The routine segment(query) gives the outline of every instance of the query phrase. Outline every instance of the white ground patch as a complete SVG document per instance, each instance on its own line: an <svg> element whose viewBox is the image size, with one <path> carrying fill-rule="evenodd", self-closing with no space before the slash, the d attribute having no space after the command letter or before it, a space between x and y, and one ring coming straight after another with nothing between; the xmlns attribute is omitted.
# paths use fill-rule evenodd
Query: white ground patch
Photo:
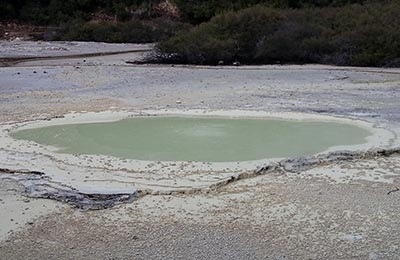
<svg viewBox="0 0 400 260"><path fill-rule="evenodd" d="M31 225L38 219L48 214L56 211L63 207L62 204L56 202L56 201L41 199L36 199L25 197L21 195L21 187L11 180L2 180L0 174L0 240L5 239L14 232L19 230L22 226Z"/></svg>
<svg viewBox="0 0 400 260"><path fill-rule="evenodd" d="M400 157L394 157L386 158L377 158L372 160L368 160L347 162L340 162L327 166L318 167L302 172L300 177L308 179L315 178L322 178L337 183L349 184L361 181L380 182L390 184L399 185L400 171Z"/></svg>
<svg viewBox="0 0 400 260"><path fill-rule="evenodd" d="M397 136L394 132L367 122L336 117L299 113L269 113L260 111L226 110L149 110L145 111L125 112L79 113L69 114L62 118L54 118L50 120L42 120L19 124L4 125L0 127L0 143L4 148L0 150L0 167L13 170L26 169L43 172L55 182L59 182L75 188L82 192L89 193L128 193L137 190L151 194L179 191L185 191L189 193L194 190L210 188L233 177L246 172L254 172L259 168L282 159L280 158L253 161L218 163L186 162L174 162L144 161L114 158L110 156L94 155L72 155L56 153L54 147L43 146L30 141L16 140L9 136L10 132L22 129L27 129L55 125L78 123L109 122L131 117L147 115L158 116L176 115L183 116L233 117L260 118L280 118L290 120L333 122L353 124L366 129L371 132L365 144L349 146L342 146L332 147L322 154L338 150L360 151L375 148L390 148L396 140Z"/></svg>
<svg viewBox="0 0 400 260"><path fill-rule="evenodd" d="M236 182L204 194L179 194L147 196L128 204L103 211L83 212L69 209L56 216L40 218L49 211L29 214L45 221L25 226L24 231L10 236L11 242L0 244L0 253L11 259L22 259L28 255L34 259L61 258L67 255L79 259L84 255L100 258L122 255L121 259L127 259L132 250L146 260L157 255L161 243L169 243L163 253L175 252L180 239L191 238L200 249L222 251L219 242L231 244L231 237L225 233L217 233L217 240L212 240L209 235L213 230L201 228L207 234L196 240L197 233L179 225L179 237L170 238L170 229L162 227L162 232L150 233L163 222L224 227L231 231L232 226L252 227L252 242L265 241L258 249L263 257L269 256L273 259L399 259L399 192L387 193L399 186L399 156L392 157L346 162L318 167L300 174L270 174ZM17 67L0 68L0 123L4 124L43 119L76 111L125 110L130 111L171 109L230 110L243 109L273 112L289 111L331 115L365 120L392 130L399 129L400 69L338 67L314 65L292 66L197 67L189 66L133 66L125 64L126 59L137 59L136 54L107 56L104 60L96 57L81 59L42 60L19 63ZM216 181L206 174L202 180L195 174L187 178L172 164L166 168L167 178L160 178L150 172L132 173L127 171L128 161L117 164L108 158L91 162L92 158L80 157L83 166L75 163L79 160L73 157L70 165L39 154L24 154L17 150L12 153L5 144L0 151L4 166L35 170L51 170L45 174L68 184L89 191L94 187L100 191L135 188L152 189L149 182L176 188L197 185L209 185ZM72 44L77 51L62 49L70 43L20 43L1 43L2 56L36 56L82 54L90 50L107 50L106 45L89 43ZM20 193L2 189L0 195L5 205L13 205L13 216L1 214L1 220L24 216L24 204L36 203L34 209L40 209L45 200L31 200L26 203ZM144 232L152 235L131 239L118 236L127 232L134 236L139 228L136 221L146 221ZM231 176L232 172L222 170L212 178L224 179ZM239 249L245 251L245 240L240 233ZM1 179L1 187L18 187ZM114 172L112 181L108 178L114 166L122 170ZM91 163L99 164L103 168L85 168ZM15 228L11 222L3 221L1 226ZM10 213L0 203L0 214ZM124 49L125 45L114 45L118 51ZM185 245L182 253L193 253ZM19 230L27 222L19 220ZM30 152L38 148L31 143ZM400 145L397 140L391 145ZM70 170L70 174L59 174ZM169 259L179 258L175 255Z"/></svg>
<svg viewBox="0 0 400 260"><path fill-rule="evenodd" d="M83 42L61 42L25 41L0 41L0 57L29 57L58 56L88 54L102 52L115 52L135 50L140 50L144 48L148 49L152 45L146 44L113 44L105 43Z"/></svg>

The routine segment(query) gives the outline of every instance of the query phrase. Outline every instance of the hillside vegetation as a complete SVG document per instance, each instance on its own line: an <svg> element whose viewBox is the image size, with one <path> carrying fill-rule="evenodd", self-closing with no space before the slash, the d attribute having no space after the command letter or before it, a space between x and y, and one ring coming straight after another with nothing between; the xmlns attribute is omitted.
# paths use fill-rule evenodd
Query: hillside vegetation
<svg viewBox="0 0 400 260"><path fill-rule="evenodd" d="M234 0L230 1L224 0L208 0L198 1L176 0L175 1L181 11L183 18L193 24L197 24L202 22L207 21L213 17L226 11L236 11L253 6L262 4L262 5L274 8L285 9L291 8L296 9L300 8L317 7L337 6L341 6L352 3L362 3L366 0Z"/></svg>
<svg viewBox="0 0 400 260"><path fill-rule="evenodd" d="M208 22L199 25L188 32L182 33L159 44L157 60L170 63L207 64L216 64L220 63L231 64L236 61L249 64L298 63L315 63L362 66L400 66L400 1L380 1L375 3L354 4L337 7L291 9L278 9L262 6L256 6L235 12L227 12L213 18Z"/></svg>
<svg viewBox="0 0 400 260"><path fill-rule="evenodd" d="M236 61L248 64L299 63L315 63L363 66L400 66L400 0L235 0L231 1L221 0L62 0L0 0L0 19L4 22L11 21L51 27L50 31L43 35L42 39L141 43L158 42L156 55L150 60L157 62L194 64L231 64Z"/></svg>
<svg viewBox="0 0 400 260"><path fill-rule="evenodd" d="M186 30L192 26L178 17L178 10L174 3L167 0L152 1L146 0L0 0L0 19L3 23L8 21L44 26L51 26L52 30L42 36L44 40L67 40L90 41L115 42L120 43L124 42L139 43L154 42L162 40L174 35L181 30ZM55 25L58 29L54 30Z"/></svg>
<svg viewBox="0 0 400 260"><path fill-rule="evenodd" d="M101 13L105 15L113 16L120 21L125 21L134 18L147 18L157 16L169 15L167 10L158 7L172 5L176 7L182 20L193 24L197 24L208 20L214 16L228 10L237 10L261 4L277 8L300 8L314 6L320 7L329 6L338 6L350 3L361 3L366 0L233 0L231 1L223 0L136 0L0 0L0 20L15 19L40 25L58 25L63 23L67 23L74 19L89 20L93 17L93 13Z"/></svg>

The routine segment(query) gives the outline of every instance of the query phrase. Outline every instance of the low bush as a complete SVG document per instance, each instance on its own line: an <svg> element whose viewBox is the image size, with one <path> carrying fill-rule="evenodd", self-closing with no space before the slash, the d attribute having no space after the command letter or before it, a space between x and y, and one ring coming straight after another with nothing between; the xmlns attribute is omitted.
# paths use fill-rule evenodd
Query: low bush
<svg viewBox="0 0 400 260"><path fill-rule="evenodd" d="M100 12L116 17L120 21L126 21L131 19L135 12L139 12L147 18L152 15L151 9L163 0L0 0L0 20L18 20L27 23L41 25L58 25L62 23L70 22L75 19L90 19L93 13ZM361 3L366 0L230 0L201 0L197 1L189 0L168 0L178 6L179 12L182 17L183 21L196 24L207 21L215 15L229 10L233 11L238 10L259 4L262 4L277 8L300 8L310 6L316 6L320 7L331 6L338 6L350 3Z"/></svg>
<svg viewBox="0 0 400 260"><path fill-rule="evenodd" d="M342 65L369 66L394 66L399 63L400 53L400 1L381 1L378 3L356 4L337 7L290 9L275 9L263 6L256 6L236 12L230 12L219 15L187 32L179 34L157 45L157 52L156 59L161 62L176 63L205 64L217 64L220 60L230 64L235 61L252 64L291 63L318 63Z"/></svg>
<svg viewBox="0 0 400 260"><path fill-rule="evenodd" d="M206 0L196 1L178 0L174 0L178 6L184 19L193 24L198 24L209 20L216 15L220 14L227 11L236 11L256 5L261 5L276 8L285 9L292 8L318 7L341 6L348 4L365 2L367 0L230 0L232 1L224 0Z"/></svg>
<svg viewBox="0 0 400 260"><path fill-rule="evenodd" d="M182 30L187 30L190 26L186 24L168 19L169 18L157 18L152 20L120 22L87 22L80 20L75 20L61 27L57 32L50 40L63 40L86 41L91 41L117 43L147 43L160 41L169 38Z"/></svg>

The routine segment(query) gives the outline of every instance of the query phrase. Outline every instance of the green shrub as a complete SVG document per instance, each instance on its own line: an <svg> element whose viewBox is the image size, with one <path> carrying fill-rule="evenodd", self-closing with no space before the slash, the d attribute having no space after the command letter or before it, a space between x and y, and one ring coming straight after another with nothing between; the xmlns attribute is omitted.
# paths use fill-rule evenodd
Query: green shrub
<svg viewBox="0 0 400 260"><path fill-rule="evenodd" d="M130 9L147 9L161 0L0 0L0 20L9 19L16 19L31 23L45 25L57 25L69 22L75 19L89 19L92 13L98 11L102 11L109 15L115 16L121 21L126 21L131 18ZM230 0L200 0L196 1L178 0L173 0L179 8L183 21L196 24L206 21L218 14L228 11L235 11L253 6L259 4L277 8L300 8L310 6L324 7L325 6L338 6L350 3L360 3L366 0ZM146 12L147 16L151 16L151 12Z"/></svg>
<svg viewBox="0 0 400 260"><path fill-rule="evenodd" d="M222 14L194 28L188 33L182 33L157 45L157 61L164 62L202 64L215 64L222 60L227 63L237 60L243 63L254 64L289 63L321 63L341 65L370 66L393 66L399 63L400 53L400 1L386 1L382 3L370 3L362 5L356 4L337 7L291 9L277 9L261 6L253 7L236 12Z"/></svg>
<svg viewBox="0 0 400 260"><path fill-rule="evenodd" d="M216 15L220 14L227 11L236 11L256 5L262 5L275 8L292 8L315 7L340 6L352 3L362 3L366 0L230 0L232 1L224 0L202 0L198 1L176 0L175 1L182 13L184 19L193 24L198 24L209 20Z"/></svg>
<svg viewBox="0 0 400 260"><path fill-rule="evenodd" d="M95 22L97 23L89 22L89 23L79 19L73 21L63 26L62 30L59 30L52 40L62 40L85 41L111 42L114 43L145 43L154 42L166 39L174 35L181 30L188 28L188 25L165 18L157 18L157 19L141 21L117 22L118 23L110 22Z"/></svg>

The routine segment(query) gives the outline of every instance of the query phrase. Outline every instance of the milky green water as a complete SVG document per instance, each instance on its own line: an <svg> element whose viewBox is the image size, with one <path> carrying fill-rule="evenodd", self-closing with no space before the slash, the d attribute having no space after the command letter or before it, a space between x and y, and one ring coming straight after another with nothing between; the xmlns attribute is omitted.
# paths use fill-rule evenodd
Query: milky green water
<svg viewBox="0 0 400 260"><path fill-rule="evenodd" d="M307 122L261 119L231 119L209 118L159 117L125 119L115 122L65 125L23 130L13 133L14 138L29 140L42 144L58 147L60 153L87 154L96 154L109 155L122 158L157 161L191 161L214 162L243 161L270 158L310 155L326 150L330 147L340 145L350 145L364 143L366 138L370 133L368 131L352 125L322 122Z"/></svg>

